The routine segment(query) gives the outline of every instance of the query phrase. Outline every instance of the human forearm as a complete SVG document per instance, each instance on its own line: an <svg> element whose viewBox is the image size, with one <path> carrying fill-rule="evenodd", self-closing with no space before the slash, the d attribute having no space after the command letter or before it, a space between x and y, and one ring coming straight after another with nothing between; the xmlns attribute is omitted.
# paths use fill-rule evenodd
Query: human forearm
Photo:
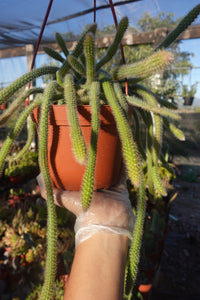
<svg viewBox="0 0 200 300"><path fill-rule="evenodd" d="M82 243L77 247L72 269L65 290L64 300L80 300L78 299L87 300L119 300L123 299L123 284L128 242L128 238L121 235L105 233L97 233L89 239Z"/></svg>

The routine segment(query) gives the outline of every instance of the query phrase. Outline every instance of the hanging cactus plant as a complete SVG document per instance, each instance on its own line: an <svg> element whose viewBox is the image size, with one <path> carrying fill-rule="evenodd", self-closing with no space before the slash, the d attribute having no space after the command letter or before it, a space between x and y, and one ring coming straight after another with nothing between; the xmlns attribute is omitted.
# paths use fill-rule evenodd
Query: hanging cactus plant
<svg viewBox="0 0 200 300"><path fill-rule="evenodd" d="M32 88L28 91L23 90L21 94L17 96L0 117L0 125L5 124L26 97L32 94L38 95L33 99L22 113L4 143L0 151L0 169L2 173L6 159L10 159L9 152L16 138L19 134L27 119L35 108L41 106L41 117L39 127L39 162L41 171L43 175L47 192L48 222L47 234L48 244L44 284L40 298L42 300L53 299L53 284L56 272L56 218L51 180L48 163L47 152L49 107L64 99L67 107L71 130L71 136L74 155L80 164L86 164L82 185L82 204L85 211L90 204L94 187L96 158L98 144L99 120L99 112L101 104L109 104L112 110L120 137L122 153L128 177L137 191L138 199L135 228L133 234L133 240L130 249L128 273L126 273L126 280L130 273L133 284L136 278L139 260L146 203L145 192L148 188L152 198L155 193L165 196L167 191L163 185L158 172L158 161L164 161L161 151L162 145L162 129L164 124L180 140L184 139L182 132L173 125L172 119L180 119L174 108L170 108L167 102L161 100L148 89L142 85L142 80L168 67L173 59L172 54L164 49L170 45L182 31L190 25L198 15L200 11L200 5L197 5L180 23L174 31L147 58L129 65L121 65L112 69L109 75L103 70L104 65L111 60L117 51L128 26L128 20L126 16L120 22L113 42L107 50L101 60L95 61L95 42L96 24L92 25L81 37L74 50L69 54L62 36L57 33L56 39L65 57L49 48L44 48L47 54L51 56L62 64L60 68L56 67L45 67L34 70L20 77L0 93L0 104L8 102L23 86L42 75L49 74L54 74L57 79L50 82L44 90L39 88ZM92 114L91 121L92 133L89 147L86 146L79 124L77 113L77 104L92 104ZM147 145L142 145L139 135L140 125L142 119L147 129ZM131 87L131 95L124 94L124 80L130 81ZM144 181L143 162L146 162L148 169L148 181ZM129 120L131 114L135 124L135 133L131 128ZM27 150L33 133L32 132L21 155ZM130 300L130 295L125 296Z"/></svg>

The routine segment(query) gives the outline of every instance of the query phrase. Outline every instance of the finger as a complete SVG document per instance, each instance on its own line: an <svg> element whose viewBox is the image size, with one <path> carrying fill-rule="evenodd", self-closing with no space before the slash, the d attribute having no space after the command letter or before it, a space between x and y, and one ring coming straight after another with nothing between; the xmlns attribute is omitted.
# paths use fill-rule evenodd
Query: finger
<svg viewBox="0 0 200 300"><path fill-rule="evenodd" d="M42 173L40 173L36 178L39 185L41 194L44 199L46 198L46 189Z"/></svg>
<svg viewBox="0 0 200 300"><path fill-rule="evenodd" d="M54 199L54 203L59 206L69 210L70 211L76 215L80 214L82 211L81 201L80 198L81 196L80 191L67 191L54 188L53 189ZM46 189L42 173L41 173L37 176L37 180L40 187L41 194L44 199L46 199Z"/></svg>
<svg viewBox="0 0 200 300"><path fill-rule="evenodd" d="M55 189L55 188L53 189L54 195L54 203L59 206L67 209L73 213L77 216L82 212L81 197L81 192L79 191L70 191Z"/></svg>

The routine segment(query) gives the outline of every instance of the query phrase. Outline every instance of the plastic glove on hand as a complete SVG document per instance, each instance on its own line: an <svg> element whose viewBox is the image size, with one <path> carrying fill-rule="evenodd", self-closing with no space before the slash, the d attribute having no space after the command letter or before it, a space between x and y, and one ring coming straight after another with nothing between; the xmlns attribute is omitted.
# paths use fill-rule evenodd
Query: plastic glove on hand
<svg viewBox="0 0 200 300"><path fill-rule="evenodd" d="M118 185L110 189L94 191L91 203L87 210L83 210L81 204L81 191L72 191L60 190L53 188L55 203L57 205L66 208L77 216L75 227L76 237L76 246L93 235L98 232L107 232L109 233L127 235L131 240L131 237L135 220L130 202L125 179L121 179ZM42 175L40 174L37 178L41 191L42 198L46 198L46 194L45 187Z"/></svg>

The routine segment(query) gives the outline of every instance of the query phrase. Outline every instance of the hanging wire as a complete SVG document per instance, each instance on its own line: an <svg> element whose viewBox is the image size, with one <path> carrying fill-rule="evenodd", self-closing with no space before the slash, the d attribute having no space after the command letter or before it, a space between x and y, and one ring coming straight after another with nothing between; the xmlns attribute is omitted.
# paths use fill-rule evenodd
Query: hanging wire
<svg viewBox="0 0 200 300"><path fill-rule="evenodd" d="M42 37L47 21L50 11L52 6L53 0L50 0L49 3L45 16L41 29L36 45L33 58L31 66L31 71L34 68L36 56L38 51L39 47Z"/></svg>
<svg viewBox="0 0 200 300"><path fill-rule="evenodd" d="M113 17L113 19L115 24L116 30L118 27L118 23L115 10L112 0L109 0L110 5ZM123 64L126 64L124 53L123 46L124 45L120 44L120 48L122 60ZM128 82L126 78L125 80L125 92L127 96L128 94Z"/></svg>
<svg viewBox="0 0 200 300"><path fill-rule="evenodd" d="M94 0L94 20L93 18L95 24L96 22L96 0Z"/></svg>
<svg viewBox="0 0 200 300"><path fill-rule="evenodd" d="M34 48L34 53L30 69L31 71L34 68L36 56L38 51L39 47L42 37L47 21L52 5L53 1L54 0L50 0L49 3L43 22L39 36L37 41L35 49ZM25 101L26 106L28 106L29 102L29 96ZM28 89L30 89L31 84L29 81L28 85Z"/></svg>

